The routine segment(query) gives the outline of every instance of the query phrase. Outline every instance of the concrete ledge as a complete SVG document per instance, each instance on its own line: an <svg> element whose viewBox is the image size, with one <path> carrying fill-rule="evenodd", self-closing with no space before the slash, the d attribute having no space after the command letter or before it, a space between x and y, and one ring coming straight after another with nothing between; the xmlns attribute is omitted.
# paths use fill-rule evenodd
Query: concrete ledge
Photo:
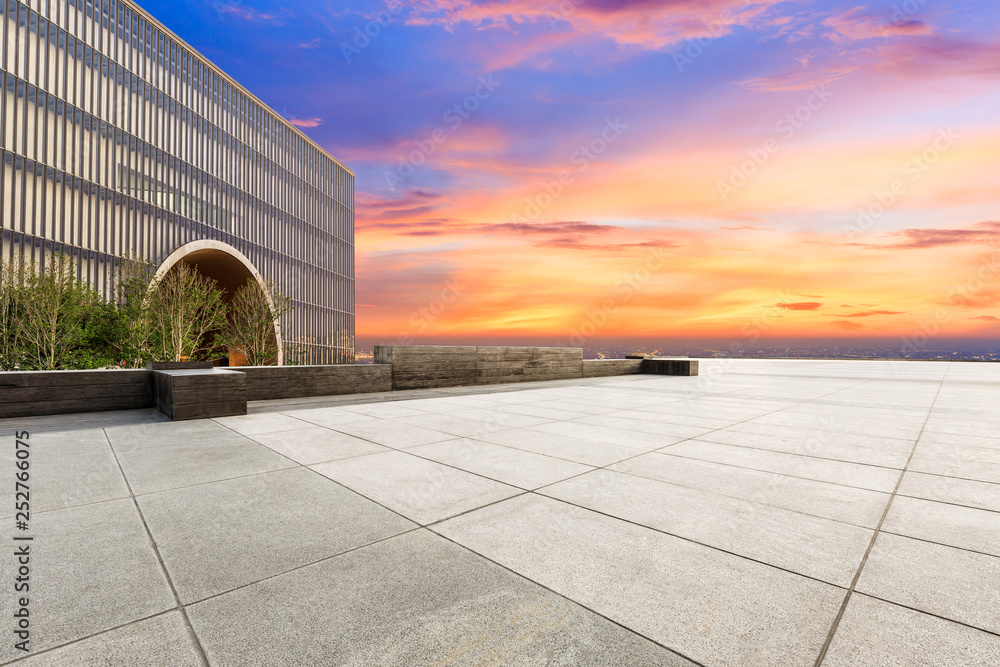
<svg viewBox="0 0 1000 667"><path fill-rule="evenodd" d="M246 375L242 372L224 369L192 369L184 370L153 371L153 390L155 406L160 412L176 421L247 414Z"/></svg>
<svg viewBox="0 0 1000 667"><path fill-rule="evenodd" d="M392 390L454 387L579 378L583 377L582 348L505 347L495 346L375 346L375 363L391 365Z"/></svg>
<svg viewBox="0 0 1000 667"><path fill-rule="evenodd" d="M246 375L247 400L251 401L362 393L386 392L392 390L391 367L377 364L373 365L279 366L234 367Z"/></svg>
<svg viewBox="0 0 1000 667"><path fill-rule="evenodd" d="M605 377L634 374L638 374L642 373L642 358L638 359L612 359L584 360L582 367L583 371L583 377Z"/></svg>
<svg viewBox="0 0 1000 667"><path fill-rule="evenodd" d="M699 361L695 359L647 358L642 361L642 373L647 374L669 375L680 376L697 376L699 371Z"/></svg>
<svg viewBox="0 0 1000 667"><path fill-rule="evenodd" d="M0 372L0 418L22 417L71 413L137 409L153 407L153 399L150 370L134 370L42 371Z"/></svg>

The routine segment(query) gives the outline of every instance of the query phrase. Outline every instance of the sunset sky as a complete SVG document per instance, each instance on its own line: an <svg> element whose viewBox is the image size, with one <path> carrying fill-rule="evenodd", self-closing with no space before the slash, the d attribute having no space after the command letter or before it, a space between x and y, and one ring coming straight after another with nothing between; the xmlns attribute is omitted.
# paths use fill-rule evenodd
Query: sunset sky
<svg viewBox="0 0 1000 667"><path fill-rule="evenodd" d="M592 339L679 337L742 340L763 337L911 337L924 329L948 337L998 337L1000 328L1000 4L994 0L780 1L705 0L553 2L445 0L386 2L307 0L145 0L141 5L356 172L357 333L359 350L374 342L524 340L575 343Z"/></svg>

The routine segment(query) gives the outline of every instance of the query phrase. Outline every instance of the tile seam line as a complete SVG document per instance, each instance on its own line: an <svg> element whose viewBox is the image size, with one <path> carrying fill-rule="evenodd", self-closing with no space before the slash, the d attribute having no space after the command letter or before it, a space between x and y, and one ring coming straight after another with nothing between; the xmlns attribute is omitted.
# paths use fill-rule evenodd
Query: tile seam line
<svg viewBox="0 0 1000 667"><path fill-rule="evenodd" d="M693 456L668 452L659 450L654 450L650 452L703 463L711 463L728 467L755 472L778 475L789 478L834 485L835 486L879 493L889 493L888 491L867 487L828 481L828 480L815 477L808 477L801 475L792 474L788 472L776 472L772 470L764 470L747 466L699 458ZM898 471L900 469L888 468L882 469ZM666 449L675 445L669 445L660 449ZM866 465L864 464L853 464L856 465Z"/></svg>
<svg viewBox="0 0 1000 667"><path fill-rule="evenodd" d="M556 596L577 606L636 636L640 637L698 667L706 667L706 665L640 632L621 623L590 607L585 604L555 590L550 587L482 554L459 542L428 527L424 527L432 534L455 545L464 550L502 569L551 593Z"/></svg>
<svg viewBox="0 0 1000 667"><path fill-rule="evenodd" d="M175 608L171 608L142 618L137 619L66 642L37 651L34 651L27 655L15 658L1 664L5 665L19 663L39 655L50 653L69 646L125 628L136 625L157 618L162 617L174 612L179 611Z"/></svg>
<svg viewBox="0 0 1000 667"><path fill-rule="evenodd" d="M862 591L857 591L857 595L862 596L883 602L894 606L899 607L927 616L935 618L993 636L1000 638L1000 632L986 629L972 624L915 607L890 600L871 593L867 593Z"/></svg>
<svg viewBox="0 0 1000 667"><path fill-rule="evenodd" d="M901 485L927 423L930 418L937 401L945 384L950 367L946 366L944 373L939 381L938 388L933 401L929 405L923 427L912 448L909 456L900 474L895 487L889 498L853 579L830 629L815 663L815 667L821 667L825 659L858 582L893 502Z"/></svg>
<svg viewBox="0 0 1000 667"><path fill-rule="evenodd" d="M644 476L630 471L616 470L611 469L610 466L616 465L648 454L659 453L664 454L663 450L685 442L695 441L695 438L688 438L679 442L668 445L656 450L643 451L642 453L617 461L601 466L597 466L592 470L580 473L566 478L550 484L539 487L529 491L547 497L551 497L539 492L544 489L581 476L592 473L596 470L604 470L608 472L628 475L676 487L691 489L718 496L748 502L757 502L768 507L816 518L823 519L846 525L859 527L869 531L871 527L807 513L799 510L794 510L758 501L753 501L739 497L693 487L678 484ZM785 409L789 406L784 406L764 414L771 414ZM736 422L736 424L743 423L757 417L749 417L741 422ZM795 405L803 405L813 399L808 399ZM714 429L712 432L729 428L729 426ZM865 380L858 383L860 385L872 381L870 380ZM875 493L885 494L887 492L871 491ZM678 538L688 540L688 538ZM694 542L698 544L702 543Z"/></svg>
<svg viewBox="0 0 1000 667"><path fill-rule="evenodd" d="M123 469L109 437L106 429L102 429L107 442L113 453L116 463L128 489L130 498L143 526L144 530L155 555L161 571L166 580L176 605L177 609L180 613L189 637L194 646L199 659L203 667L208 667L210 664L201 642L190 621L185 607L182 603L171 576L164 562L158 546L153 536L129 481Z"/></svg>
<svg viewBox="0 0 1000 667"><path fill-rule="evenodd" d="M749 450L794 456L822 461L827 461L887 470L898 471L900 468L879 464L868 463L808 454L771 449L767 449L763 447L754 445L739 445L730 443L707 440L702 440L700 436L696 436L692 439L696 442L702 442L710 444L733 447L737 447ZM795 441L783 441L791 443ZM869 448L877 452L877 449Z"/></svg>

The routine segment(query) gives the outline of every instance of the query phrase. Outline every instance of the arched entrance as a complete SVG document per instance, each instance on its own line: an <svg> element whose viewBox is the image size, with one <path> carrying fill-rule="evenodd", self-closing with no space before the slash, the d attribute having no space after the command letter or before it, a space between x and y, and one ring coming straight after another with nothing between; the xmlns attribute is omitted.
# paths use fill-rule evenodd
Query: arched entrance
<svg viewBox="0 0 1000 667"><path fill-rule="evenodd" d="M186 244L173 252L161 263L156 272L156 278L162 278L181 261L195 268L202 274L216 281L227 303L239 289L250 280L255 280L262 288L273 310L273 302L262 277L247 257L230 245L215 240L201 240ZM279 322L274 321L274 330L278 351L278 365L283 365L283 342Z"/></svg>

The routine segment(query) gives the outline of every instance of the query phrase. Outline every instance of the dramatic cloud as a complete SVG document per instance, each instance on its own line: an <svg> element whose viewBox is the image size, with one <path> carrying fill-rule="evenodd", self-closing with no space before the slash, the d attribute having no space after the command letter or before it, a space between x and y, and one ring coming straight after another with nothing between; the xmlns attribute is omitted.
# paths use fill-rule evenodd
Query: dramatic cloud
<svg viewBox="0 0 1000 667"><path fill-rule="evenodd" d="M1000 243L1000 221L985 221L964 229L942 229L938 228L906 229L892 234L889 238L898 238L902 240L879 247L886 247L906 249L923 249L960 244L978 244L995 245Z"/></svg>

